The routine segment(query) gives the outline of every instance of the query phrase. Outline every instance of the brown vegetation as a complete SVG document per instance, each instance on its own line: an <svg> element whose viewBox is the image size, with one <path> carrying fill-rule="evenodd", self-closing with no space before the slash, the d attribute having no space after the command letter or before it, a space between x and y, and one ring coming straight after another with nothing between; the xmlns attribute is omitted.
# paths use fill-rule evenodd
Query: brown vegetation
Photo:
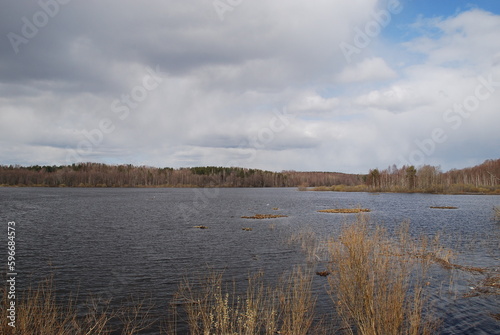
<svg viewBox="0 0 500 335"><path fill-rule="evenodd" d="M287 217L287 215L266 214L265 214L256 214L252 216L243 216L240 218L251 219L267 219L276 218Z"/></svg>
<svg viewBox="0 0 500 335"><path fill-rule="evenodd" d="M500 295L500 275L496 274L490 274L484 279L475 286L476 287L471 287L471 291L464 295L464 297L475 297L481 295Z"/></svg>
<svg viewBox="0 0 500 335"><path fill-rule="evenodd" d="M356 208L344 208L342 209L328 209L318 210L318 212L329 213L353 213L370 212L370 209Z"/></svg>
<svg viewBox="0 0 500 335"><path fill-rule="evenodd" d="M500 206L495 206L493 210L494 210L494 219L496 220L500 220Z"/></svg>
<svg viewBox="0 0 500 335"><path fill-rule="evenodd" d="M103 301L98 298L91 299L85 303L85 310L76 310L77 298L69 298L65 301L56 300L54 284L50 278L39 284L36 288L30 288L16 298L15 328L8 325L9 320L3 314L0 323L0 334L14 334L27 335L36 334L71 335L104 335L117 333L128 335L136 334L151 327L155 322L149 315L152 305L141 301L130 301L130 307L124 307L112 311L109 306L109 301ZM2 299L0 303L0 310L6 311L10 303L4 286L1 291Z"/></svg>
<svg viewBox="0 0 500 335"><path fill-rule="evenodd" d="M186 279L182 282L176 297L176 301L182 301L183 312L187 315L189 334L242 334L246 335L261 334L291 334L306 335L312 323L315 300L312 296L311 287L312 276L306 271L300 268L295 268L288 276L284 276L276 287L266 287L262 280L262 273L249 277L246 295L237 295L234 289L223 283L222 273L212 272L198 282L194 282Z"/></svg>
<svg viewBox="0 0 500 335"><path fill-rule="evenodd" d="M367 335L386 334L431 334L433 329L433 321L424 317L426 302L424 292L427 280L426 273L431 261L428 257L422 258L413 257L415 246L408 237L406 229L402 229L399 241L390 239L381 227L370 229L365 216L359 216L355 222L344 227L339 237L331 240L330 244L331 266L330 271L332 275L328 277L331 292L337 311L350 333Z"/></svg>

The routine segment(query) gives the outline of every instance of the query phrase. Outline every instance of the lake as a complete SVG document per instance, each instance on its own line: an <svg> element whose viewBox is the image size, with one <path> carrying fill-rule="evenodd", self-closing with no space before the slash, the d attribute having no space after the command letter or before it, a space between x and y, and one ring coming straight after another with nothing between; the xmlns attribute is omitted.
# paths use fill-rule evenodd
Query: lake
<svg viewBox="0 0 500 335"><path fill-rule="evenodd" d="M316 210L331 208L360 207L372 209L369 217L392 232L405 220L410 220L410 234L432 236L439 233L443 244L458 253L453 262L463 265L487 268L489 273L500 272L500 223L493 221L493 206L500 205L500 196L314 192L301 192L291 188L156 189L78 188L0 188L0 218L4 228L2 254L7 255L7 222L16 221L17 280L19 289L52 275L59 296L78 293L81 298L90 295L113 298L113 303L122 304L130 294L141 297L151 296L155 303L154 314L163 315L181 279L198 277L210 269L224 270L225 276L237 283L245 283L249 274L262 270L271 283L295 265L305 263L305 257L296 246L285 243L291 234L308 228L323 238L337 234L341 225L354 215L320 213ZM433 307L443 322L439 334L500 334L500 323L489 315L500 313L499 295L482 295L464 298L484 276L458 270L451 271L437 268L430 274L435 277L432 286ZM282 219L248 220L240 217L257 213L288 215ZM318 312L324 312L332 306L329 298L321 297L318 301ZM315 291L324 291L326 281L323 277L314 276ZM454 206L458 209L431 209L430 206ZM202 225L209 229L193 228ZM241 228L253 228L247 232Z"/></svg>

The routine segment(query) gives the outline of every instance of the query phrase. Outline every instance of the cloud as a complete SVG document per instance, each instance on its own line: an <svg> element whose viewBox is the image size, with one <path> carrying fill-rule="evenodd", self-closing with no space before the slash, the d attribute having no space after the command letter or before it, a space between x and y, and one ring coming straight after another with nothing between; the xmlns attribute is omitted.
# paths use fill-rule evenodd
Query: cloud
<svg viewBox="0 0 500 335"><path fill-rule="evenodd" d="M355 29L374 19L372 13L383 4L373 0L352 3L344 1L288 2L245 1L225 13L222 22L211 0L187 2L153 0L146 4L130 0L68 2L60 8L16 54L6 34L10 32L21 35L24 22L43 10L37 2L5 2L0 5L0 30L5 32L0 44L0 164L66 164L68 155L78 150L80 160L165 166L222 165L231 163L267 169L328 170L365 173L369 168L393 164L399 155L406 156L418 148L414 142L428 137L434 127L442 127L449 139L425 159L442 164L440 156L451 162L460 162L455 145L468 141L482 148L480 160L494 156L499 138L495 126L498 122L498 94L493 95L455 129L442 118L445 111L475 92L479 76L500 81L499 43L495 35L500 23L498 15L475 9L457 14L450 18L422 19L414 27L420 36L401 45L376 37L363 53L364 59L355 64L347 64L338 44L351 41ZM158 86L147 90L151 69L158 69ZM285 125L276 121L276 112L290 114L290 122ZM105 133L101 128L107 121L113 130ZM462 161L471 162L472 151Z"/></svg>
<svg viewBox="0 0 500 335"><path fill-rule="evenodd" d="M386 80L393 79L397 77L397 73L389 67L383 59L378 57L365 59L361 62L355 65L346 68L337 76L337 80L342 83L366 82L373 81L381 81Z"/></svg>

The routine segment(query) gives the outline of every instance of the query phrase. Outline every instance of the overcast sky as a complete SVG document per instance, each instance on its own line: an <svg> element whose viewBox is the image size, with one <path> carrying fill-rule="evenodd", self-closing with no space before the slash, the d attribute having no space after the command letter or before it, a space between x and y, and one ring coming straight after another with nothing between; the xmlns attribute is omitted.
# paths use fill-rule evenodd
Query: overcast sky
<svg viewBox="0 0 500 335"><path fill-rule="evenodd" d="M131 1L57 0L17 1L7 0L0 3L0 164L45 165L91 162L178 167L214 165L258 168L270 170L329 171L365 173L371 168L385 168L391 164L439 165L445 170L475 165L491 158L500 158L500 2L494 1L420 0L416 1L336 0L299 1L295 0L167 0Z"/></svg>

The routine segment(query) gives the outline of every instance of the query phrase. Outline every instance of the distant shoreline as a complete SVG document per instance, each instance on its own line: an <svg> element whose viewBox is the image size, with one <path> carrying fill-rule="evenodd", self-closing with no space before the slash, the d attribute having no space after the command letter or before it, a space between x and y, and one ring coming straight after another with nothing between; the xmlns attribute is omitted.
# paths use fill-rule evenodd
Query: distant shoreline
<svg viewBox="0 0 500 335"><path fill-rule="evenodd" d="M71 187L86 188L90 187L105 188L247 188L296 187L301 191L369 192L452 194L500 194L500 159L486 161L479 165L465 169L442 172L439 166L424 165L419 167L411 166L398 167L394 165L382 170L377 168L369 170L367 174L354 174L335 172L321 172L317 171L305 172L290 170L278 172L247 168L214 166L179 168L121 165L110 165L92 162L58 166L12 166L0 165L0 186L17 187Z"/></svg>

